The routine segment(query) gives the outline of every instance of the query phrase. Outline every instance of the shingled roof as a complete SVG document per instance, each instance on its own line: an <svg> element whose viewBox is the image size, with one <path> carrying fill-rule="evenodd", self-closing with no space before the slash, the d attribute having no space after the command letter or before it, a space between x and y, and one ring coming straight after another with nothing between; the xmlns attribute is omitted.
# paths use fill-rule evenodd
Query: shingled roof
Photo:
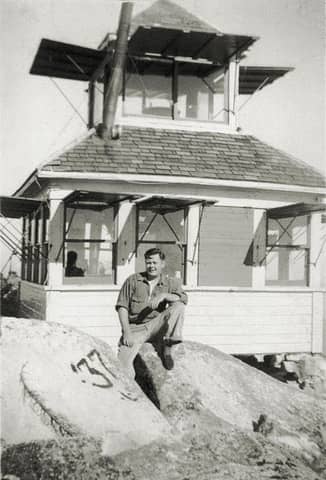
<svg viewBox="0 0 326 480"><path fill-rule="evenodd" d="M181 176L185 177L277 183L315 187L322 187L326 185L325 180L321 173L304 163L264 143L252 136L246 135L188 131L133 127L129 126L123 128L122 136L116 140L103 141L94 133L43 166L40 171L45 173L49 171L58 172L81 172Z"/></svg>

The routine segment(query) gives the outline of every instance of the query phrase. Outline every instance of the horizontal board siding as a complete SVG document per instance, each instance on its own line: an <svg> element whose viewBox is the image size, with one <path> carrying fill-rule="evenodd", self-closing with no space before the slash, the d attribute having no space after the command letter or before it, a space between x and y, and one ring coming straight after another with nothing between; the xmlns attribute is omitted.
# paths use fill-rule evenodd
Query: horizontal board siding
<svg viewBox="0 0 326 480"><path fill-rule="evenodd" d="M38 285L25 281L21 281L20 288L20 316L27 318L32 318L44 320L46 316L46 296L45 287Z"/></svg>
<svg viewBox="0 0 326 480"><path fill-rule="evenodd" d="M215 347L227 353L270 353L310 351L312 328L312 292L235 292L193 291L189 297L184 333L185 339L198 341Z"/></svg>
<svg viewBox="0 0 326 480"><path fill-rule="evenodd" d="M238 291L206 291L194 290L189 292L189 303L186 309L184 332L185 339L204 343L215 347L227 353L239 354L298 352L310 351L312 339L312 292ZM117 291L51 291L47 293L47 319L73 326L91 335L99 337L115 348L120 336L120 324L114 307L118 293Z"/></svg>
<svg viewBox="0 0 326 480"><path fill-rule="evenodd" d="M293 325L288 325L285 323L282 325L265 325L263 322L260 324L241 325L237 324L229 325L216 323L216 325L189 325L187 321L184 328L184 335L196 336L198 338L202 335L204 330L206 336L221 336L225 335L234 337L241 336L247 336L249 335L253 337L260 336L276 335L280 336L282 335L293 336ZM295 334L307 336L311 333L311 327L308 323L303 325L296 325Z"/></svg>
<svg viewBox="0 0 326 480"><path fill-rule="evenodd" d="M255 345L250 349L247 345L236 345L232 344L228 345L223 345L212 343L208 343L209 346L219 349L225 353L232 354L241 354L245 355L252 354L267 354L290 353L305 353L303 352L309 353L311 352L310 343L308 342L301 343L297 343L295 349L292 343L284 344L277 343L270 343Z"/></svg>
<svg viewBox="0 0 326 480"><path fill-rule="evenodd" d="M47 319L51 321L56 321L66 323L70 325L77 326L86 319L91 325L95 321L104 325L107 320L116 317L115 305L117 297L117 292L103 291L83 291L81 288L78 292L64 291L49 291L47 294Z"/></svg>
<svg viewBox="0 0 326 480"><path fill-rule="evenodd" d="M188 306L187 311L187 325L198 325L198 315L202 316L205 315L205 320L199 324L202 325L214 325L218 323L220 325L229 325L233 326L238 325L259 325L262 319L264 325L284 324L285 323L293 328L293 324L297 325L311 323L311 312L303 314L288 313L285 319L284 315L273 315L269 313L263 316L261 320L250 314L235 315L230 313L218 314L212 313L208 314L199 312L195 313Z"/></svg>
<svg viewBox="0 0 326 480"><path fill-rule="evenodd" d="M69 290L65 291L56 291L48 292L54 295L60 295L60 301L61 305L69 308L73 307L77 302L80 307L85 306L91 306L94 308L104 308L108 306L114 307L118 296L118 291L94 290L85 290L80 286L80 290L74 291Z"/></svg>
<svg viewBox="0 0 326 480"><path fill-rule="evenodd" d="M240 291L206 291L194 290L189 296L189 305L204 306L209 305L210 307L212 301L216 302L216 305L221 305L232 302L232 305L249 306L257 306L258 304L273 305L277 300L277 305L294 306L299 304L303 306L307 304L307 298L311 297L311 291L304 292L300 291L298 292L261 291L258 292L253 290L244 292Z"/></svg>

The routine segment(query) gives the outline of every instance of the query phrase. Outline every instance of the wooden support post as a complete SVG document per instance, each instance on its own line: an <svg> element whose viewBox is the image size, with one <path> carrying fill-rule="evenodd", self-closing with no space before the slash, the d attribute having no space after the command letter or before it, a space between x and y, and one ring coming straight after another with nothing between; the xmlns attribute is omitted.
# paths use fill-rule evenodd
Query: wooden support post
<svg viewBox="0 0 326 480"><path fill-rule="evenodd" d="M224 123L228 124L229 122L229 118L230 100L230 96L229 92L230 88L229 89L230 81L230 71L229 67L225 70L224 89Z"/></svg>
<svg viewBox="0 0 326 480"><path fill-rule="evenodd" d="M94 127L94 121L95 101L95 82L91 81L90 83L89 81L88 94L88 129L90 129Z"/></svg>
<svg viewBox="0 0 326 480"><path fill-rule="evenodd" d="M266 252L266 215L264 210L260 209L253 209L253 256L252 279L252 288L261 288L265 286L265 280L266 268L265 261L262 265L261 261L265 258Z"/></svg>
<svg viewBox="0 0 326 480"><path fill-rule="evenodd" d="M117 241L116 276L116 280L118 284L122 284L125 279L131 274L135 272L135 256L134 252L135 248L136 214L136 208L134 204L130 202L124 202L119 204L118 210L117 227L117 233L116 237Z"/></svg>
<svg viewBox="0 0 326 480"><path fill-rule="evenodd" d="M308 232L308 239L310 247L309 278L309 286L313 288L320 288L321 284L321 261L322 263L321 250L322 247L321 242L321 213L312 213L310 218L310 222Z"/></svg>
<svg viewBox="0 0 326 480"><path fill-rule="evenodd" d="M322 292L312 292L312 319L311 342L311 353L322 353L323 349L323 330L324 298L323 299L324 293Z"/></svg>
<svg viewBox="0 0 326 480"><path fill-rule="evenodd" d="M174 61L173 60L173 64L172 85L172 119L174 120L178 118L178 63Z"/></svg>
<svg viewBox="0 0 326 480"><path fill-rule="evenodd" d="M229 66L226 73L225 96L225 120L231 128L235 130L237 126L236 111L236 100L238 92L238 79L239 71L237 59L234 57L232 57L229 62Z"/></svg>
<svg viewBox="0 0 326 480"><path fill-rule="evenodd" d="M321 278L322 272L321 265L322 261L321 250L322 246L321 223L321 213L311 213L310 222L308 232L308 240L310 248L309 277L309 286L314 289L321 289ZM311 349L312 353L322 353L323 349L323 321L325 304L324 293L319 291L314 291L312 294L312 344ZM326 345L324 347L326 350Z"/></svg>
<svg viewBox="0 0 326 480"><path fill-rule="evenodd" d="M26 280L26 272L27 261L26 243L27 245L26 238L27 233L26 224L26 217L27 216L23 217L22 226L22 252L21 271L21 276L22 280Z"/></svg>
<svg viewBox="0 0 326 480"><path fill-rule="evenodd" d="M48 259L49 257L48 272L48 284L50 288L61 286L63 282L63 272L64 268L63 261L63 252L64 230L65 227L64 222L64 206L63 199L72 192L64 190L51 189L49 193L49 202L50 206L49 217L49 252Z"/></svg>
<svg viewBox="0 0 326 480"><path fill-rule="evenodd" d="M192 287L197 286L198 280L198 264L199 238L200 204L196 204L189 207L188 211L187 232L187 270L186 285Z"/></svg>

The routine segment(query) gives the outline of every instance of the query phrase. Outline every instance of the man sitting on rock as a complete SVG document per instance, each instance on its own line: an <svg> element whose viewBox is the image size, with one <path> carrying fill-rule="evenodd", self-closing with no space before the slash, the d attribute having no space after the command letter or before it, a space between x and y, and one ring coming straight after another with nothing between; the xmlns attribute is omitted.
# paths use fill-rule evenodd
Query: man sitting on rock
<svg viewBox="0 0 326 480"><path fill-rule="evenodd" d="M133 362L142 345L147 342L163 343L163 363L166 369L171 370L174 365L172 354L173 346L181 342L185 306L187 302L187 295L182 289L180 280L176 278L169 278L162 273L165 266L165 254L158 248L153 248L145 252L145 261L146 271L129 276L122 286L116 306L122 330L122 334L119 344L118 358L130 376L135 376Z"/></svg>

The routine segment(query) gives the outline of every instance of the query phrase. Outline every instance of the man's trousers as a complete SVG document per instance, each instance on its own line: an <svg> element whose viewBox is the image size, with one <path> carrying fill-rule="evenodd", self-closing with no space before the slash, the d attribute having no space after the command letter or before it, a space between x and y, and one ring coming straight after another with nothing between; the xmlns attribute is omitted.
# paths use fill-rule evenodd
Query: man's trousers
<svg viewBox="0 0 326 480"><path fill-rule="evenodd" d="M181 342L182 340L182 331L184 320L185 305L181 302L175 302L169 307L153 319L141 324L131 324L130 327L132 336L133 344L131 347L122 344L122 336L119 342L118 358L128 374L129 375L134 378L135 376L135 372L133 364L135 358L143 344L147 342L157 341L161 338L168 345Z"/></svg>

